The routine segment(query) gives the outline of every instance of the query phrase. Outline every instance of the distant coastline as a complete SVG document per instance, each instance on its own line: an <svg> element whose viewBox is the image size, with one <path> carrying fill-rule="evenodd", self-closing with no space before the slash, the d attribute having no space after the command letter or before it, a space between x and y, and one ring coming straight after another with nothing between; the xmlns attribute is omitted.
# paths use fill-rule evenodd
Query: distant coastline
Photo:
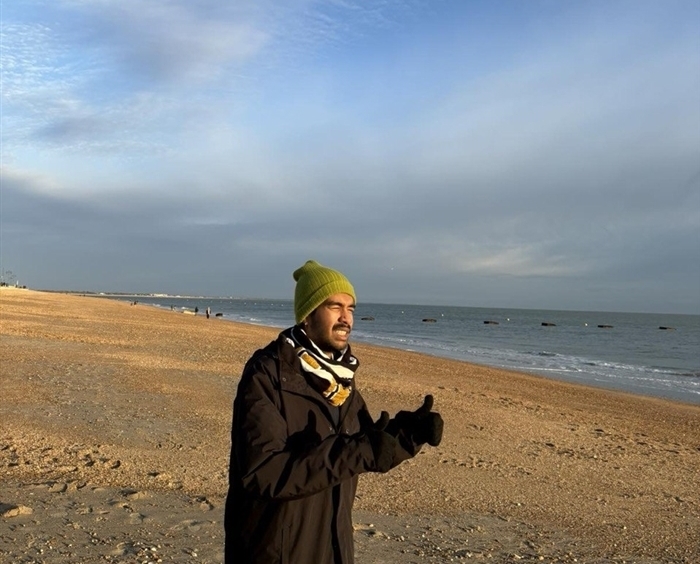
<svg viewBox="0 0 700 564"><path fill-rule="evenodd" d="M531 311L545 311L575 313L606 314L629 314L683 316L700 316L700 312L696 313L679 312L639 311L611 310L604 310L592 309L588 310L574 309L539 308L475 305L462 305L369 301L361 301L361 305L365 306L374 305L384 305L435 308L466 308L488 310ZM256 296L219 296L159 293L155 292L125 292L111 291L107 292L87 290L69 290L30 288L24 287L35 291L73 295L79 295L89 297L117 297L154 298L163 299L170 298L174 299L225 300L269 301L282 302L292 302L292 298L275 298Z"/></svg>

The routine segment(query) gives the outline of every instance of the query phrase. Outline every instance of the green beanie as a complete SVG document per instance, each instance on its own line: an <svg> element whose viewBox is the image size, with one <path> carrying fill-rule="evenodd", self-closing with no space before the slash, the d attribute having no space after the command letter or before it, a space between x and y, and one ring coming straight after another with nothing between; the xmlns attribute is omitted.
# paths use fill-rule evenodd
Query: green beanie
<svg viewBox="0 0 700 564"><path fill-rule="evenodd" d="M293 277L296 282L294 304L295 317L298 324L302 321L329 297L337 293L346 293L356 300L354 288L343 274L335 270L321 265L315 261L309 260L301 267L294 271Z"/></svg>

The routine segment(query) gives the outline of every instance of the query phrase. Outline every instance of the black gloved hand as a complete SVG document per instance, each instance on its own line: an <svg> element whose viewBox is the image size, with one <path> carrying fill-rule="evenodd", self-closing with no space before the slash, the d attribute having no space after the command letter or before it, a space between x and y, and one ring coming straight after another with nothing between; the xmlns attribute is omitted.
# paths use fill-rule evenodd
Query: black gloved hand
<svg viewBox="0 0 700 564"><path fill-rule="evenodd" d="M444 423L442 418L439 413L431 411L433 406L433 395L426 395L422 406L413 412L407 411L401 411L396 414L395 418L386 425L386 432L396 437L401 430L407 433L413 441L420 445L426 443L432 446L438 446L442 439Z"/></svg>
<svg viewBox="0 0 700 564"><path fill-rule="evenodd" d="M378 420L375 423L368 412L363 410L358 413L358 417L360 421L361 432L367 436L371 445L375 461L374 467L374 471L384 473L392 468L395 454L399 444L396 438L384 430L389 422L389 413L383 410Z"/></svg>

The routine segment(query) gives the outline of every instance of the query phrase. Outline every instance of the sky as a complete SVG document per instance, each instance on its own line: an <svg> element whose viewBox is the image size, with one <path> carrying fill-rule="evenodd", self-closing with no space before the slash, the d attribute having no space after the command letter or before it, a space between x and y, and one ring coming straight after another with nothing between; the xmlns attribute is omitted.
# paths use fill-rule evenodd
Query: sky
<svg viewBox="0 0 700 564"><path fill-rule="evenodd" d="M311 258L346 273L361 302L700 314L700 3L693 1L417 0L0 0L2 84L1 104L0 275L35 289L274 298L293 297L292 271Z"/></svg>

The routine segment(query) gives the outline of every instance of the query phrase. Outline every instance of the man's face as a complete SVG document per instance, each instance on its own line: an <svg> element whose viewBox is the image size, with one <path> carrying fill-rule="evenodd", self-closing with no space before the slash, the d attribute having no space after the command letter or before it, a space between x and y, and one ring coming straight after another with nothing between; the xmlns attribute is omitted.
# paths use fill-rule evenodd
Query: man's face
<svg viewBox="0 0 700 564"><path fill-rule="evenodd" d="M353 318L355 307L355 301L349 294L339 293L331 296L307 317L304 323L304 328L309 338L324 352L331 355L346 348L353 325Z"/></svg>

